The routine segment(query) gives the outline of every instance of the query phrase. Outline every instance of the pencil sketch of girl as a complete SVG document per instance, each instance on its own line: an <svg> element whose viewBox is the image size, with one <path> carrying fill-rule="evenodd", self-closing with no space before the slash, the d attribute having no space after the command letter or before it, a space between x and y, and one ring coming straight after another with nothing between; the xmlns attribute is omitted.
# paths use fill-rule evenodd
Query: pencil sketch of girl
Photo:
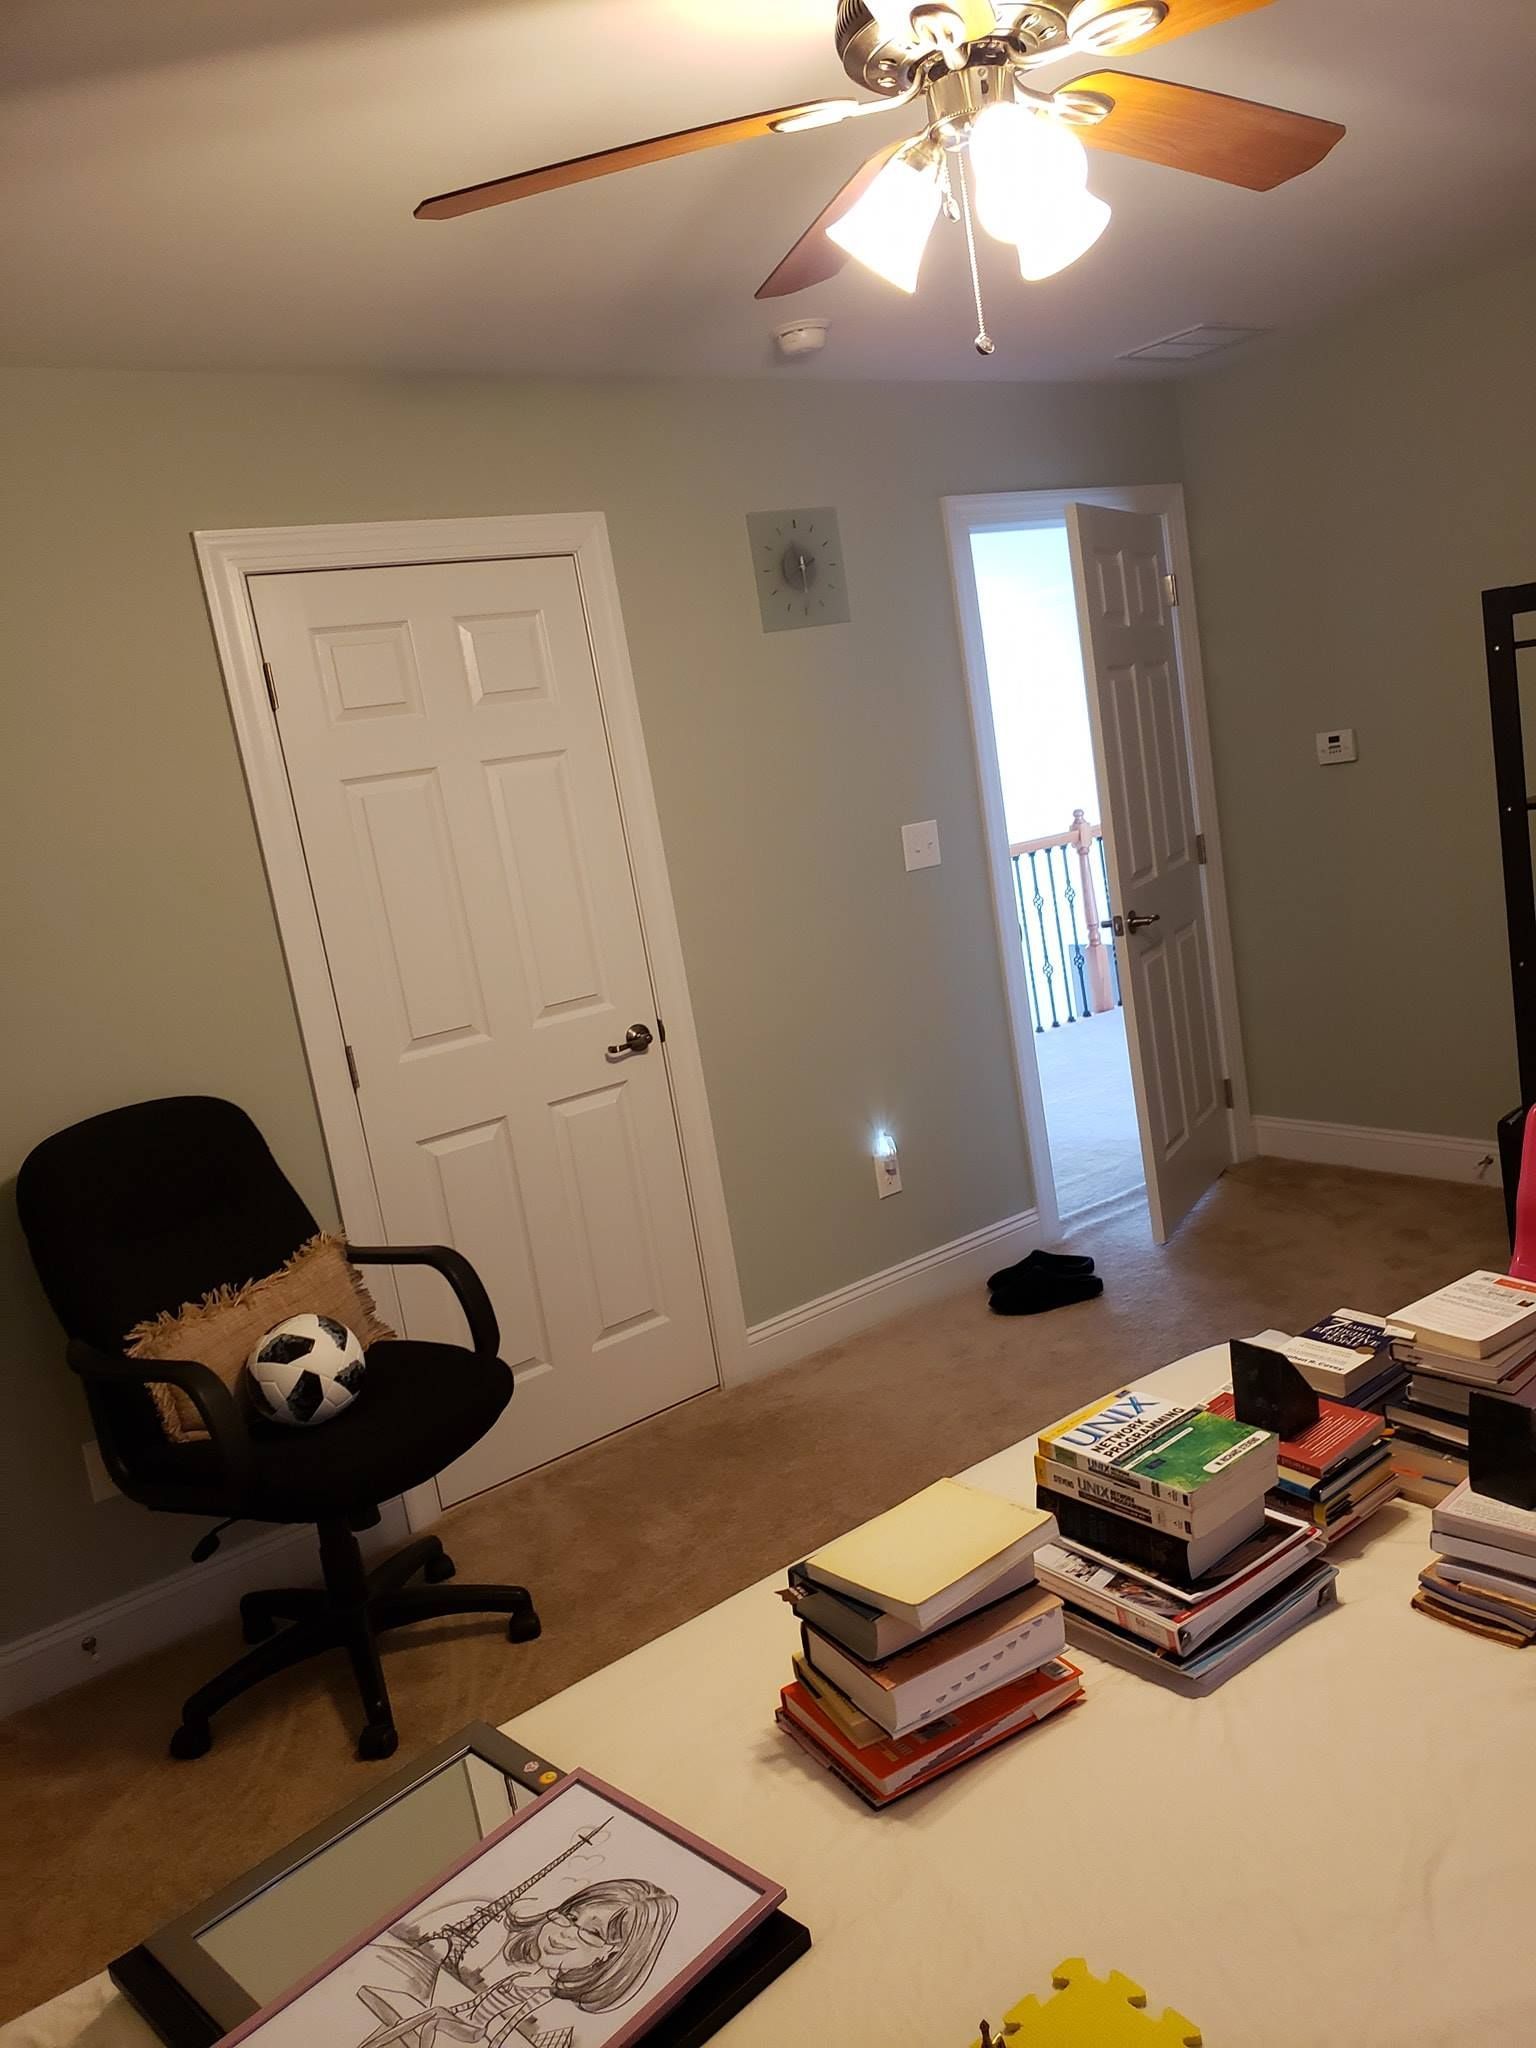
<svg viewBox="0 0 1536 2048"><path fill-rule="evenodd" d="M524 2041L538 2048L575 2048L574 2027L539 2028L538 2013L556 1998L593 2014L610 2012L630 2000L649 1978L677 1913L677 1900L655 1884L635 1877L597 1880L569 1896L561 1904L530 1919L515 1919L504 1901L493 1901L436 1933L406 1928L395 1929L397 1943L379 1951L406 1981L405 1988L363 1986L356 1995L381 2025L358 2040L358 2048L447 2048L515 2048Z"/></svg>

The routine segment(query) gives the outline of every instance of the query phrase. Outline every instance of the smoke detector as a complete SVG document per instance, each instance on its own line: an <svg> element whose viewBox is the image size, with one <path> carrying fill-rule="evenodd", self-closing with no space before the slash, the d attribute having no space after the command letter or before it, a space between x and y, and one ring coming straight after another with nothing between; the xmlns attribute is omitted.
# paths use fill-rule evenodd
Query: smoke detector
<svg viewBox="0 0 1536 2048"><path fill-rule="evenodd" d="M819 352L826 344L829 321L821 317L802 316L798 319L781 326L775 330L775 340L779 355L783 358L788 359Z"/></svg>

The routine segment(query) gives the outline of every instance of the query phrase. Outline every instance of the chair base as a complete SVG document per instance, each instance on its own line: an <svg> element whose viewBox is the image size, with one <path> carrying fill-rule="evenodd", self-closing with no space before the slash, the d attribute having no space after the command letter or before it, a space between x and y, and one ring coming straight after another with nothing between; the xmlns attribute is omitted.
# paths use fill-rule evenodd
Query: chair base
<svg viewBox="0 0 1536 2048"><path fill-rule="evenodd" d="M456 1569L436 1536L418 1538L370 1570L365 1568L355 1533L344 1521L318 1524L324 1587L261 1590L244 1595L240 1602L242 1632L252 1649L186 1700L169 1746L172 1756L186 1761L205 1754L212 1745L212 1715L269 1677L324 1652L342 1648L349 1656L365 1716L355 1751L361 1760L379 1760L394 1753L398 1740L376 1640L381 1631L448 1616L483 1613L506 1614L508 1641L536 1639L542 1629L529 1592L520 1586L448 1584Z"/></svg>

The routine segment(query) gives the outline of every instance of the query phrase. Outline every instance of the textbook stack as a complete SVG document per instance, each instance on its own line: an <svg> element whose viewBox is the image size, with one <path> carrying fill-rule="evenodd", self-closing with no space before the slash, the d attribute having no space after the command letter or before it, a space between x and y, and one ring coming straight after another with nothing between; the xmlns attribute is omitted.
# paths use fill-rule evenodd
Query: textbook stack
<svg viewBox="0 0 1536 2048"><path fill-rule="evenodd" d="M1467 1478L1467 1416L1473 1390L1536 1407L1536 1290L1505 1275L1480 1271L1411 1304L1392 1317L1394 1358L1410 1375L1404 1388L1385 1408L1392 1431L1392 1455L1406 1494L1425 1504L1436 1505Z"/></svg>
<svg viewBox="0 0 1536 2048"><path fill-rule="evenodd" d="M1473 1492L1464 1480L1434 1510L1431 1541L1437 1557L1422 1571L1412 1605L1419 1611L1460 1628L1520 1648L1536 1640L1536 1512Z"/></svg>
<svg viewBox="0 0 1536 2048"><path fill-rule="evenodd" d="M1276 1487L1268 1497L1272 1508L1306 1521L1330 1544L1351 1533L1402 1490L1393 1463L1387 1426L1376 1411L1354 1407L1319 1395L1317 1421L1299 1435L1279 1441ZM1222 1392L1209 1403L1213 1412L1230 1417L1233 1412L1233 1395Z"/></svg>
<svg viewBox="0 0 1536 2048"><path fill-rule="evenodd" d="M1079 1669L1059 1655L1064 1645L1063 1602L1036 1582L1036 1554L1057 1532L1051 1515L947 1478L820 1550L792 1569L786 1591L802 1628L793 1682L782 1690L776 1720L788 1736L875 1806L885 1805L1078 1700L1083 1689Z"/></svg>
<svg viewBox="0 0 1536 2048"><path fill-rule="evenodd" d="M1278 1483L1277 1438L1207 1408L1175 1404L1134 1389L1125 1389L1040 1433L1036 1461L1039 1505L1056 1515L1062 1539L1039 1554L1040 1580L1067 1601L1068 1640L1203 1690L1222 1680L1332 1600L1337 1573L1320 1559L1323 1534L1266 1508L1266 1497Z"/></svg>

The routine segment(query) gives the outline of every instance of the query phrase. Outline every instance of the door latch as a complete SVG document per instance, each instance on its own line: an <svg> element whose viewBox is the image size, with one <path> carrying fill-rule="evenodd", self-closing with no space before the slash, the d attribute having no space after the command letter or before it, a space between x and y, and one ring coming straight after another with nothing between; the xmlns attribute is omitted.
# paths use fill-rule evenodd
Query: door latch
<svg viewBox="0 0 1536 2048"><path fill-rule="evenodd" d="M646 1052L652 1043L654 1035L648 1026L641 1021L628 1028L622 1041L607 1047L607 1054L610 1059Z"/></svg>

